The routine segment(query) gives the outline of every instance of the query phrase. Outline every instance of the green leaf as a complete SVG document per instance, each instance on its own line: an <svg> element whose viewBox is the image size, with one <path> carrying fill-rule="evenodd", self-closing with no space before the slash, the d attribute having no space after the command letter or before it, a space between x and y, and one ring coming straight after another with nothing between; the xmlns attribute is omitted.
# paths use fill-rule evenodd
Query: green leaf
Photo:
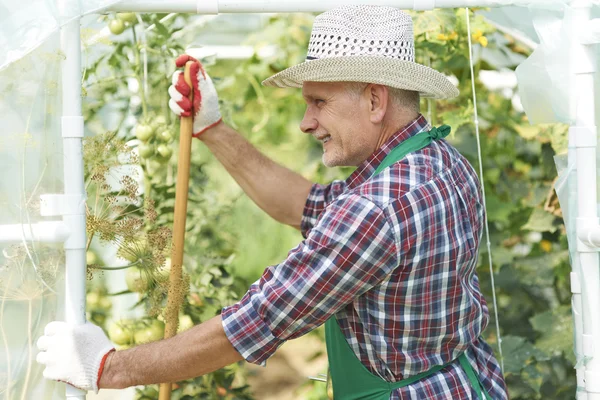
<svg viewBox="0 0 600 400"><path fill-rule="evenodd" d="M168 29L161 23L157 20L155 23L156 28L158 33L163 36L165 37L169 37L170 35Z"/></svg>
<svg viewBox="0 0 600 400"><path fill-rule="evenodd" d="M473 108L471 102L466 106L462 107L458 109L452 109L439 114L440 117L444 124L449 125L452 129L451 136L455 135L459 128L465 125L473 123Z"/></svg>
<svg viewBox="0 0 600 400"><path fill-rule="evenodd" d="M541 369L537 364L531 364L526 366L523 370L521 375L523 379L536 393L540 393L540 388L543 383L545 375Z"/></svg>
<svg viewBox="0 0 600 400"><path fill-rule="evenodd" d="M508 222L509 217L510 215L516 207L513 203L503 201L492 193L486 193L486 205L488 220L491 221L504 222Z"/></svg>
<svg viewBox="0 0 600 400"><path fill-rule="evenodd" d="M535 342L538 347L549 354L558 355L563 354L569 358L572 362L576 362L573 351L573 326L571 306L563 305L535 315L530 320L532 326L542 336Z"/></svg>
<svg viewBox="0 0 600 400"><path fill-rule="evenodd" d="M531 215L527 223L523 225L521 229L539 232L556 232L557 228L554 224L556 217L540 208L536 208Z"/></svg>
<svg viewBox="0 0 600 400"><path fill-rule="evenodd" d="M413 17L413 23L414 35L417 36L427 32L432 32L439 31L441 27L448 31L452 30L456 21L456 16L453 9L440 9L440 10L420 12Z"/></svg>
<svg viewBox="0 0 600 400"><path fill-rule="evenodd" d="M513 336L509 335L502 338L502 344L504 359L505 374L520 374L523 369L531 362L535 359L540 360L547 360L548 358L542 351L536 348L524 338L519 336Z"/></svg>

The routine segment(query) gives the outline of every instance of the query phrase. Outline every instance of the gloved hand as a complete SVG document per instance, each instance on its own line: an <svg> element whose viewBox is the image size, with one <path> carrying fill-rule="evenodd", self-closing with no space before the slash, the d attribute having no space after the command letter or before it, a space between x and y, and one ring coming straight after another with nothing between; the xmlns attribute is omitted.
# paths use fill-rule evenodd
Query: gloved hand
<svg viewBox="0 0 600 400"><path fill-rule="evenodd" d="M98 385L107 357L115 348L99 326L89 323L74 326L60 321L54 321L47 325L43 336L38 339L37 346L40 351L37 356L37 362L46 366L42 374L45 378L64 382L83 390L98 392Z"/></svg>
<svg viewBox="0 0 600 400"><path fill-rule="evenodd" d="M190 89L184 79L184 75L182 71L177 71L173 74L172 83L168 90L170 97L169 106L174 113L180 116L187 117L193 115L194 119L193 124L193 136L197 137L208 129L218 124L222 118L219 110L218 97L214 86L211 79L205 71L200 62L191 56L183 54L176 59L176 67L184 67L187 61L192 61L190 72L194 92L193 103L188 100Z"/></svg>

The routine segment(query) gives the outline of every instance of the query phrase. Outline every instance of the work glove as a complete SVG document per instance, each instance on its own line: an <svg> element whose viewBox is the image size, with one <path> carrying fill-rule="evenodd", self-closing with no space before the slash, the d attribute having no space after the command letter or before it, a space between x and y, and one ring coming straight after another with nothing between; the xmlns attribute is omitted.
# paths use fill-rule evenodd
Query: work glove
<svg viewBox="0 0 600 400"><path fill-rule="evenodd" d="M193 57L183 54L176 59L176 67L184 67L188 61L192 61L190 72L194 94L192 103L188 98L190 92L190 88L184 79L184 75L183 71L177 71L173 74L172 83L168 90L170 97L169 106L174 113L180 116L185 117L193 116L193 136L198 137L208 129L218 124L222 119L219 108L218 96L211 79L205 71L201 63Z"/></svg>
<svg viewBox="0 0 600 400"><path fill-rule="evenodd" d="M89 323L81 325L73 325L58 321L53 321L45 327L44 335L38 339L37 346L40 351L36 358L37 362L45 366L43 376L48 379L64 382L82 390L98 392L98 385L107 357L115 348L99 326Z"/></svg>

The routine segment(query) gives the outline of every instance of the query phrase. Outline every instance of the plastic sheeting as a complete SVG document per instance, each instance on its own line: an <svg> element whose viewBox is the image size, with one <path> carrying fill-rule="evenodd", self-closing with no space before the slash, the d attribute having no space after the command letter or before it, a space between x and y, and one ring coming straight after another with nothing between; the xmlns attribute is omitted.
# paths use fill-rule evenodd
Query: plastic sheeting
<svg viewBox="0 0 600 400"><path fill-rule="evenodd" d="M8 67L11 63L20 59L37 48L44 43L66 23L71 19L99 11L113 4L120 2L120 0L28 0L24 1L0 0L0 49L4 49L0 53L0 70ZM61 10L68 10L67 16Z"/></svg>
<svg viewBox="0 0 600 400"><path fill-rule="evenodd" d="M60 124L60 77L62 57L58 51L59 41L57 33L48 36L45 42L34 51L29 53L0 72L0 113L2 121L2 131L0 135L0 168L2 175L0 182L0 224L34 224L42 220L39 211L39 195L46 193L60 193L62 189L62 168ZM61 316L59 312L64 290L62 284L64 261L61 246L23 241L0 245L0 387L4 392L0 397L6 399L42 399L61 398L59 386L41 378L41 370L35 360L37 352L35 342L48 322Z"/></svg>
<svg viewBox="0 0 600 400"><path fill-rule="evenodd" d="M115 2L111 0L66 1L63 5L69 13L69 17L61 17L55 0L30 0L24 1L0 0L0 99L0 172L0 226L10 224L34 224L46 220L57 220L61 217L44 218L40 216L40 194L63 193L62 139L60 127L61 119L61 73L65 57L61 51L59 27L74 17L92 12ZM61 244L48 244L22 240L10 243L0 243L0 400L65 399L65 386L42 378L42 369L35 360L37 354L36 341L49 321L63 319L64 283L64 252Z"/></svg>
<svg viewBox="0 0 600 400"><path fill-rule="evenodd" d="M502 7L481 13L490 21L514 31L537 44L532 54L516 68L519 93L524 110L532 124L558 122L572 124L575 119L575 105L573 101L574 75L572 69L571 48L570 43L579 39L573 37L572 10L566 1L539 1L525 7ZM594 6L592 16L598 16L599 10Z"/></svg>

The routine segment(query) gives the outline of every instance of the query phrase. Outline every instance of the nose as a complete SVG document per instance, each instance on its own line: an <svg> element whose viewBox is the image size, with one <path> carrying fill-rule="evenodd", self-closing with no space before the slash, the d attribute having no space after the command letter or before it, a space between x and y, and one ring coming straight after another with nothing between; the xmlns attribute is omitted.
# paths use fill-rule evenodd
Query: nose
<svg viewBox="0 0 600 400"><path fill-rule="evenodd" d="M305 133L311 134L312 133L317 129L318 125L318 121L314 117L310 111L310 107L307 107L306 111L302 120L300 124L300 129Z"/></svg>

